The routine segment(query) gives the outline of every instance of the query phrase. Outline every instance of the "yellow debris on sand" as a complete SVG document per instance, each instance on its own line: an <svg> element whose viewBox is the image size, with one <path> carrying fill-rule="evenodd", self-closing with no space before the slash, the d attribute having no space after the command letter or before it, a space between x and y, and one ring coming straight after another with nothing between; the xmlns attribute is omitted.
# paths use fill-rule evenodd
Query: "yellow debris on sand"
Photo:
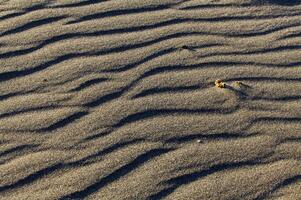
<svg viewBox="0 0 301 200"><path fill-rule="evenodd" d="M215 86L221 88L225 88L226 84L221 81L223 80L217 79L215 82Z"/></svg>

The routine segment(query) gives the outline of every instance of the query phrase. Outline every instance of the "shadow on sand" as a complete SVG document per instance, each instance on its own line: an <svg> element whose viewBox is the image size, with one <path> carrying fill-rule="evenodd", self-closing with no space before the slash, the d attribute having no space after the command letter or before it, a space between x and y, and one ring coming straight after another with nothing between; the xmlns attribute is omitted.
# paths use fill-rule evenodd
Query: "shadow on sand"
<svg viewBox="0 0 301 200"><path fill-rule="evenodd" d="M254 2L257 4L272 4L284 6L290 6L299 5L301 4L301 0L255 0Z"/></svg>

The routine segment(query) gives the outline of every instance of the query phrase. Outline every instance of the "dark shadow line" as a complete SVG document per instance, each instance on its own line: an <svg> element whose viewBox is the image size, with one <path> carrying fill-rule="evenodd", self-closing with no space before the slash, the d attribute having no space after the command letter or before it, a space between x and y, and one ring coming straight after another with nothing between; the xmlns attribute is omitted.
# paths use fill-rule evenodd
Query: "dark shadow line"
<svg viewBox="0 0 301 200"><path fill-rule="evenodd" d="M11 93L3 95L0 96L0 101L1 101L5 100L9 98L17 95L21 93L17 92L14 92L16 93ZM1 83L1 78L0 81Z"/></svg>
<svg viewBox="0 0 301 200"><path fill-rule="evenodd" d="M271 4L283 6L293 6L301 4L301 0L253 0L253 2L252 3L256 5L266 5Z"/></svg>
<svg viewBox="0 0 301 200"><path fill-rule="evenodd" d="M245 3L239 4L230 3L228 4L209 4L197 5L189 6L182 8L178 8L181 10L193 10L197 9L212 8L224 8L239 7L237 8L244 7L250 7L253 5Z"/></svg>
<svg viewBox="0 0 301 200"><path fill-rule="evenodd" d="M45 5L48 3L44 3L40 4L34 5L31 7L23 9L25 12L26 13L38 10L45 8Z"/></svg>
<svg viewBox="0 0 301 200"><path fill-rule="evenodd" d="M111 133L113 131L111 130L107 130L105 131L91 135L84 138L83 141L84 142L90 141L96 139L107 135ZM81 143L83 142L78 142Z"/></svg>
<svg viewBox="0 0 301 200"><path fill-rule="evenodd" d="M9 185L1 186L0 187L0 192L6 191L7 190L14 189L18 187L21 187L27 184L29 184L49 174L50 174L56 170L60 169L64 165L61 163L54 165L38 171L20 180L19 180L15 183Z"/></svg>
<svg viewBox="0 0 301 200"><path fill-rule="evenodd" d="M287 35L283 36L276 40L281 40L295 37L301 37L301 32L297 32L299 33L294 33Z"/></svg>
<svg viewBox="0 0 301 200"><path fill-rule="evenodd" d="M260 100L275 101L289 101L300 100L301 98L301 96L295 95L297 96L292 96L278 97L272 98L274 97L266 97L256 96L251 98L251 100Z"/></svg>
<svg viewBox="0 0 301 200"><path fill-rule="evenodd" d="M178 92L182 92L193 91L200 89L200 86L198 85L194 85L192 86L187 86L171 87L153 88L145 90L133 96L132 99L137 98L139 98L151 95L166 93Z"/></svg>
<svg viewBox="0 0 301 200"><path fill-rule="evenodd" d="M63 8L78 7L85 6L87 5L99 3L108 1L110 0L82 0L81 2L68 4L64 5L51 6L50 8Z"/></svg>
<svg viewBox="0 0 301 200"><path fill-rule="evenodd" d="M162 148L158 149L154 149L140 155L135 159L131 162L121 167L110 174L102 178L98 181L84 189L65 196L60 198L60 200L73 199L82 199L94 193L105 186L119 179L142 165L152 159L159 156L172 150L173 149L167 149Z"/></svg>
<svg viewBox="0 0 301 200"><path fill-rule="evenodd" d="M248 137L252 137L256 135L257 134L253 134L241 133L243 132L237 133L224 132L220 133L211 133L213 134L207 133L203 133L191 134L177 137L173 137L166 140L165 142L168 143L179 143L186 142L194 140L199 139L202 141L206 140L218 140L233 139L244 138Z"/></svg>
<svg viewBox="0 0 301 200"><path fill-rule="evenodd" d="M0 119L3 118L15 115L24 113L28 112L32 112L42 109L46 110L60 108L64 107L65 106L55 105L49 105L45 106L40 106L31 108L27 108L23 110L17 110L12 112L8 112L6 113L0 114Z"/></svg>
<svg viewBox="0 0 301 200"><path fill-rule="evenodd" d="M283 187L285 187L300 180L301 179L301 175L296 175L294 176L289 178L276 185L272 190L265 192L264 193L260 195L256 198L253 200L262 200L266 199L269 195L270 194L271 194L279 189Z"/></svg>
<svg viewBox="0 0 301 200"><path fill-rule="evenodd" d="M87 21L96 19L101 18L101 19L109 17L113 17L121 15L135 14L139 13L157 11L167 9L171 6L169 5L158 5L150 7L131 8L127 9L113 10L100 13L97 13L89 15L84 16L76 20L70 21L66 24L72 24Z"/></svg>
<svg viewBox="0 0 301 200"><path fill-rule="evenodd" d="M122 95L125 89L121 89L123 90L120 90L116 92L111 93L100 97L95 100L92 101L85 104L84 106L91 107L95 107L101 105L110 101L114 99L116 99Z"/></svg>
<svg viewBox="0 0 301 200"><path fill-rule="evenodd" d="M301 118L299 117L290 117L292 118L288 117L261 117L254 119L251 124L261 122L277 121L284 122L301 122Z"/></svg>
<svg viewBox="0 0 301 200"><path fill-rule="evenodd" d="M279 52L293 50L297 50L301 49L301 45L291 45L289 46L283 46L272 48L263 49L259 50L255 50L244 52L224 52L212 53L204 55L199 55L198 58L204 58L216 56L220 56L237 55L251 55L262 54L266 54L272 52Z"/></svg>
<svg viewBox="0 0 301 200"><path fill-rule="evenodd" d="M117 128L129 123L131 123L142 120L159 116L163 116L173 114L198 114L211 113L228 114L235 111L238 108L233 108L229 109L152 109L133 114L127 116L123 118L118 122L111 127Z"/></svg>
<svg viewBox="0 0 301 200"><path fill-rule="evenodd" d="M147 56L140 60L136 62L124 65L123 66L119 68L113 69L102 70L102 72L109 72L107 73L116 72L120 72L128 70L133 68L141 64L151 60L159 57L170 53L174 51L176 49L172 48L168 48L170 49L166 49L159 51L157 51L148 56ZM151 44L144 44L147 45L153 45ZM131 49L126 49L129 50ZM158 42L160 42L159 40ZM136 48L135 46L134 48ZM138 48L140 48L139 46Z"/></svg>
<svg viewBox="0 0 301 200"><path fill-rule="evenodd" d="M196 172L176 177L164 182L165 184L170 185L172 185L167 188L147 198L150 200L157 200L162 199L166 197L178 188L183 185L185 185L197 180L198 179L202 178L221 171L234 169L236 168L240 168L247 165L248 166L253 166L258 164L257 162L251 161L243 161L245 162L228 163L220 164L213 166L208 169L202 170L200 172Z"/></svg>
<svg viewBox="0 0 301 200"><path fill-rule="evenodd" d="M301 15L298 13L296 14L292 14L280 15L276 15L271 17L270 15L254 16L224 16L218 17L204 18L194 19L190 18L186 18L178 19L179 20L183 20L195 22L213 22L230 21L235 21L252 20L270 19L272 19L284 17L293 17Z"/></svg>
<svg viewBox="0 0 301 200"><path fill-rule="evenodd" d="M16 78L21 76L25 76L39 71L43 70L51 66L59 63L72 58L85 55L89 55L87 54L69 54L58 57L55 60L51 60L45 63L43 63L33 68L20 70L21 71L12 71L0 73L0 82L6 81L11 79Z"/></svg>
<svg viewBox="0 0 301 200"><path fill-rule="evenodd" d="M36 27L47 24L57 21L58 21L65 18L67 16L60 16L58 17L50 17L45 19L35 20L37 21L32 21L26 24L20 26L11 30L9 30L1 34L0 35L1 36L5 36L10 34L14 34L22 32Z"/></svg>
<svg viewBox="0 0 301 200"><path fill-rule="evenodd" d="M13 13L5 15L0 17L0 20L5 20L11 18L12 18L23 15L24 14L26 13L24 12L16 12L18 13Z"/></svg>
<svg viewBox="0 0 301 200"><path fill-rule="evenodd" d="M118 143L114 144L113 145L106 148L86 157L74 162L68 163L66 165L76 166L81 165L88 161L92 159L94 159L98 157L101 157L105 155L132 144L138 143L144 140L140 139L134 139L134 140L123 142Z"/></svg>
<svg viewBox="0 0 301 200"><path fill-rule="evenodd" d="M45 132L52 131L56 129L61 128L75 121L76 120L77 120L88 114L90 112L84 111L82 112L80 112L73 114L72 115L65 118L53 124L48 127L40 129L39 128L39 132Z"/></svg>
<svg viewBox="0 0 301 200"><path fill-rule="evenodd" d="M0 152L0 157L3 156L7 156L5 155L10 154L14 152L22 151L26 149L30 149L35 147L38 145L32 145L24 144L26 145L22 145L15 147L14 147L10 149L6 150L2 152Z"/></svg>
<svg viewBox="0 0 301 200"><path fill-rule="evenodd" d="M171 47L173 48L169 48L159 51L157 51L139 61L125 65L119 68L114 69L102 70L104 72L122 72L133 68L141 64L151 60L168 54L173 52L178 49ZM165 40L171 39L175 39L186 35L185 32L182 36L182 33L178 33L180 34L174 34L166 36L162 38L158 38L152 41L147 42L143 44L140 47L140 44L138 44L139 46L132 47L132 49L135 48L140 48L151 45L161 42ZM199 48L203 48L207 47L218 46L218 44L204 44L206 45L198 46ZM190 35L195 35L195 33L194 33ZM179 49L183 49L183 46L182 48L180 47ZM127 49L125 50L129 50L131 49Z"/></svg>
<svg viewBox="0 0 301 200"><path fill-rule="evenodd" d="M90 86L93 85L107 81L110 78L95 78L95 79L84 81L86 82L82 83L77 87L69 91L72 92L77 92Z"/></svg>
<svg viewBox="0 0 301 200"><path fill-rule="evenodd" d="M273 81L277 82L282 81L301 81L301 78L293 78L277 77L264 77L266 76L260 77L254 77L250 76L248 77L244 77L240 76L242 77L233 78L223 79L226 81Z"/></svg>

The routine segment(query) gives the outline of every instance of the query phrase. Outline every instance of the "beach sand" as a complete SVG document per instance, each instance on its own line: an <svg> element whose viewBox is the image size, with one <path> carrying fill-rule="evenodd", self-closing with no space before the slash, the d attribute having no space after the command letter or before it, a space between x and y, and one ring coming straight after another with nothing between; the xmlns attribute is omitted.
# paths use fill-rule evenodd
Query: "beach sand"
<svg viewBox="0 0 301 200"><path fill-rule="evenodd" d="M301 200L301 0L282 1L278 0L27 0L0 0L0 200L96 199L103 200L135 199L202 200L245 200L254 199ZM226 87L215 87L216 79L222 80Z"/></svg>

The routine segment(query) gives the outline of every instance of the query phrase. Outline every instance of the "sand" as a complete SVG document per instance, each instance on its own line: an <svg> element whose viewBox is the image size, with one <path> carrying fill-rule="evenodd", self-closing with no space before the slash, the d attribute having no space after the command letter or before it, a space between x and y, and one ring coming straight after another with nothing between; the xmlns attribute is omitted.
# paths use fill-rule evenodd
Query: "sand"
<svg viewBox="0 0 301 200"><path fill-rule="evenodd" d="M180 200L264 200L301 200L301 0L79 0L0 0L0 200L66 200L70 199L129 200L157 199ZM219 79L225 84L225 88L216 87L214 82Z"/></svg>

